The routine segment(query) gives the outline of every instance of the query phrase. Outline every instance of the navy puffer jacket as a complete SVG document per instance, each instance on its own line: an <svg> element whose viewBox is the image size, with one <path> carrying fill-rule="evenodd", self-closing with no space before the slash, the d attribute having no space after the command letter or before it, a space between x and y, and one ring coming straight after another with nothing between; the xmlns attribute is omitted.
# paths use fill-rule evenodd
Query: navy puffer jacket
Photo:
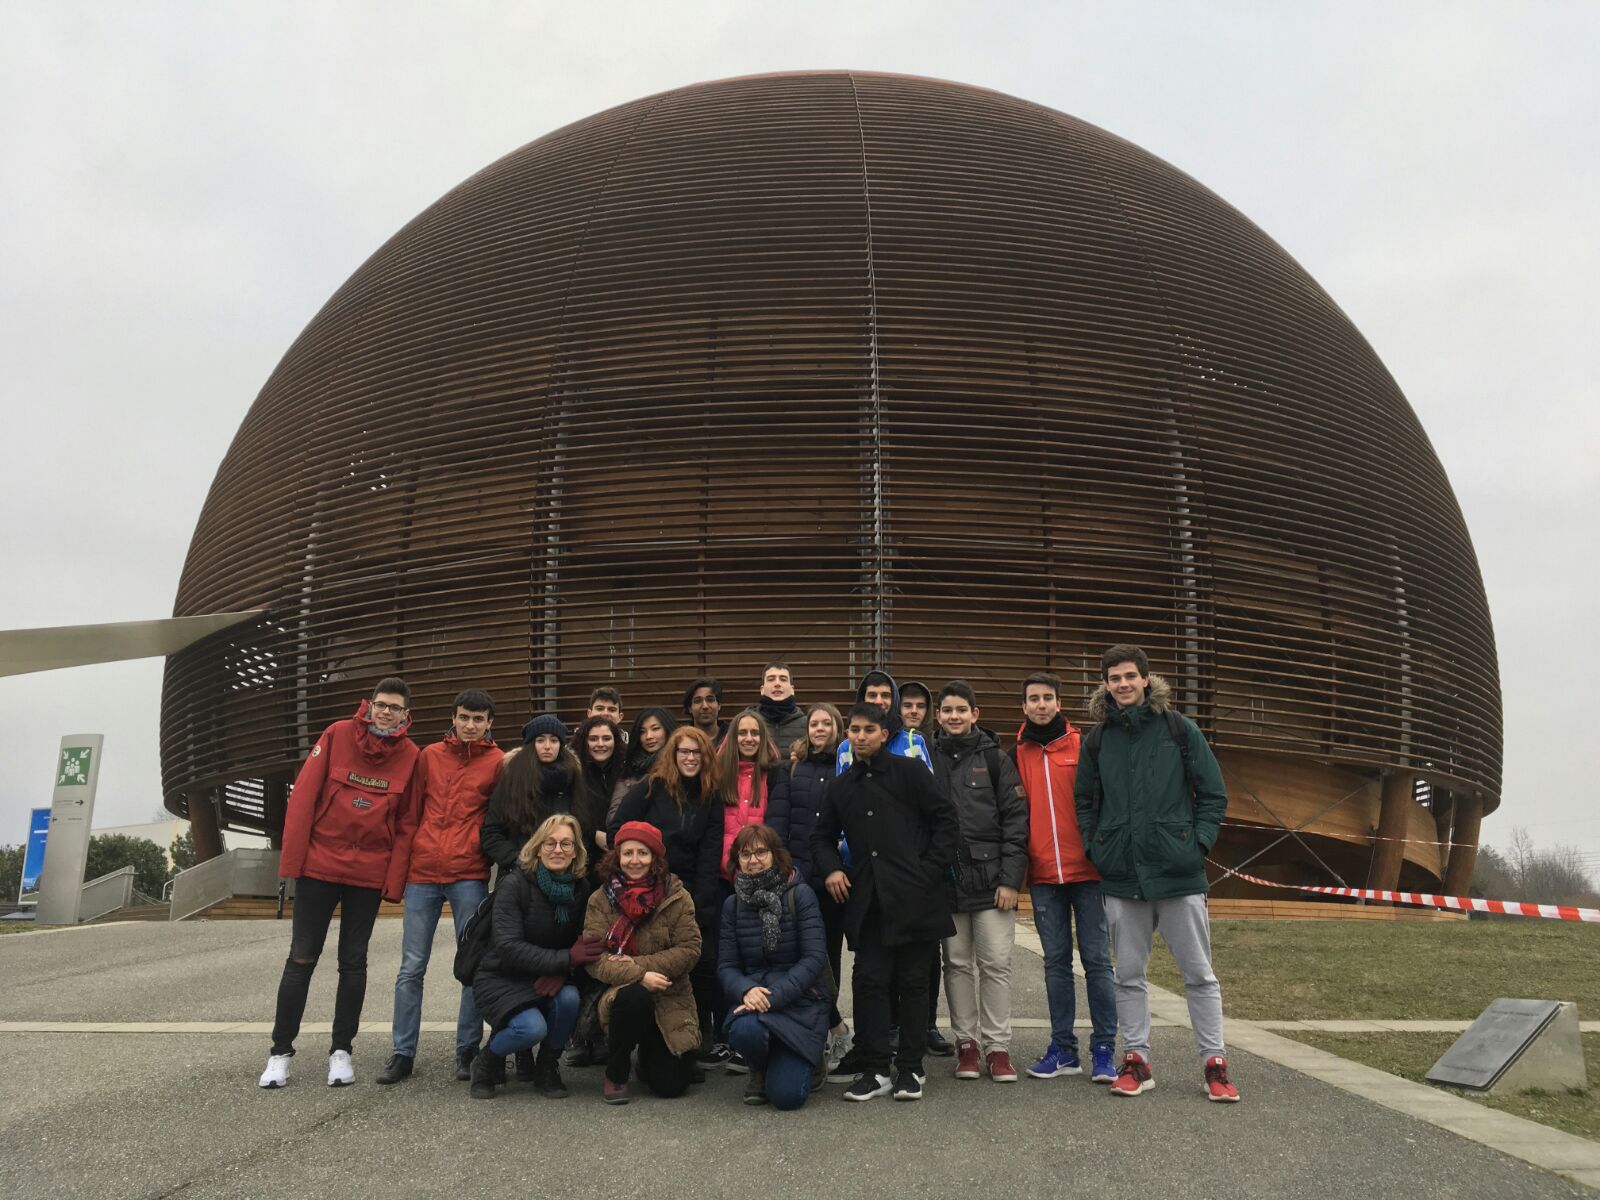
<svg viewBox="0 0 1600 1200"><path fill-rule="evenodd" d="M770 953L763 947L761 914L754 908L740 904L736 896L726 899L722 912L717 973L730 1016L751 987L762 986L771 992L771 1011L758 1015L773 1036L809 1063L819 1062L827 1041L831 1001L825 979L828 965L824 930L815 894L792 870L789 881L794 907L786 896L781 910L778 943Z"/></svg>
<svg viewBox="0 0 1600 1200"><path fill-rule="evenodd" d="M794 766L790 779L788 825L786 845L802 880L815 887L819 881L814 877L810 841L820 807L823 790L836 771L835 756L833 751L813 752Z"/></svg>

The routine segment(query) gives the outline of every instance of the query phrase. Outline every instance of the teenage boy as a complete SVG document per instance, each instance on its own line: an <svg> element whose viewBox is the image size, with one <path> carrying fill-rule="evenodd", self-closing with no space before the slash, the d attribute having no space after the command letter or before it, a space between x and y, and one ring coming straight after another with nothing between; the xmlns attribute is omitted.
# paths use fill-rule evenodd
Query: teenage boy
<svg viewBox="0 0 1600 1200"><path fill-rule="evenodd" d="M395 985L392 1056L376 1079L379 1084L396 1084L411 1075L419 1038L424 981L443 904L448 901L457 938L487 893L489 864L480 847L479 832L488 800L500 772L503 754L490 736L495 712L491 696L479 689L467 689L455 696L450 733L442 741L424 748L419 754L414 779L420 819L411 845L404 897L401 962ZM482 1024L470 986L461 988L456 1035L455 1078L464 1081L470 1078L473 1059L478 1052Z"/></svg>
<svg viewBox="0 0 1600 1200"><path fill-rule="evenodd" d="M874 669L864 675L857 688L857 702L876 705L885 709L889 737L886 750L890 754L919 761L931 771L932 761L928 746L920 733L906 726L900 716L902 709L900 690L894 678L885 671ZM943 1036L937 1025L938 998L942 972L937 954L929 967L927 1024L925 1038L928 1052L939 1057L951 1057L955 1052L955 1046ZM836 772L842 774L854 762L850 739L842 739L836 755ZM901 1018L897 1004L891 1010L891 1041L897 1040Z"/></svg>
<svg viewBox="0 0 1600 1200"><path fill-rule="evenodd" d="M783 756L787 756L787 748L795 741L806 737L807 718L796 702L793 675L789 666L783 661L775 660L768 663L763 669L758 710L770 729L774 741Z"/></svg>
<svg viewBox="0 0 1600 1200"><path fill-rule="evenodd" d="M1009 1055L1011 1036L1011 965L1018 899L1028 865L1028 804L1015 767L988 732L978 726L979 710L973 688L964 680L952 680L941 689L937 715L942 734L935 742L933 761L935 775L956 809L960 830L954 934L943 941L945 990L957 1049L956 1079L978 1079L986 1071L994 1082L1015 1082L1018 1077Z"/></svg>
<svg viewBox="0 0 1600 1200"><path fill-rule="evenodd" d="M337 721L323 732L297 775L285 813L278 875L296 881L290 946L278 990L270 1056L258 1086L275 1090L286 1085L312 978L336 908L340 915L338 974L327 1082L334 1087L350 1085L355 1079L351 1054L364 1000L368 946L381 901L401 899L416 820L412 778L419 750L406 734L410 724L408 687L402 679L387 677L377 682L370 700L362 700L353 718Z"/></svg>
<svg viewBox="0 0 1600 1200"><path fill-rule="evenodd" d="M917 681L909 681L899 686L899 711L902 723L906 728L919 734L930 743L938 734L938 727L933 709L931 693L925 685Z"/></svg>
<svg viewBox="0 0 1600 1200"><path fill-rule="evenodd" d="M721 694L721 683L714 678L702 677L694 680L686 687L682 706L691 723L702 730L712 741L713 745L719 745L727 724L719 719Z"/></svg>
<svg viewBox="0 0 1600 1200"><path fill-rule="evenodd" d="M1090 699L1089 714L1099 725L1086 736L1075 785L1076 812L1090 858L1100 873L1114 957L1117 1006L1126 1051L1110 1094L1132 1098L1153 1087L1150 1063L1147 967L1154 932L1158 927L1182 974L1190 1020L1202 1060L1205 1090L1211 1101L1235 1102L1240 1094L1229 1078L1224 1043L1220 986L1212 970L1206 897L1205 857L1217 838L1226 809L1226 794L1217 761L1197 725L1171 708L1170 685L1150 671L1146 655L1138 647L1118 644L1101 654L1103 682Z"/></svg>
<svg viewBox="0 0 1600 1200"><path fill-rule="evenodd" d="M1042 1080L1077 1073L1082 1069L1075 1030L1076 998L1072 967L1074 926L1083 969L1092 1028L1088 1070L1093 1082L1110 1084L1116 1077L1115 1050L1118 1011L1100 876L1086 856L1073 797L1080 753L1080 732L1061 714L1061 683L1056 675L1041 671L1028 675L1022 684L1022 721L1013 757L1029 802L1029 885L1035 923L1042 950L1052 1040L1040 1059L1027 1068L1029 1075Z"/></svg>
<svg viewBox="0 0 1600 1200"><path fill-rule="evenodd" d="M831 898L845 907L844 928L855 958L851 979L858 1036L852 1051L861 1072L845 1092L846 1100L865 1101L893 1092L896 1100L920 1100L924 1080L924 1033L915 1022L902 1029L893 1060L898 1072L891 1086L889 1027L891 994L896 994L902 1012L926 1010L928 974L941 939L954 933L952 876L959 832L954 808L925 767L889 752L888 714L882 707L861 701L850 710L847 734L853 745L852 767L827 782L811 841L813 861ZM848 840L851 862L847 870L840 854L840 836Z"/></svg>
<svg viewBox="0 0 1600 1200"><path fill-rule="evenodd" d="M593 689L585 715L585 719L598 716L609 716L621 729L623 721L622 699L617 688L607 685L602 685Z"/></svg>

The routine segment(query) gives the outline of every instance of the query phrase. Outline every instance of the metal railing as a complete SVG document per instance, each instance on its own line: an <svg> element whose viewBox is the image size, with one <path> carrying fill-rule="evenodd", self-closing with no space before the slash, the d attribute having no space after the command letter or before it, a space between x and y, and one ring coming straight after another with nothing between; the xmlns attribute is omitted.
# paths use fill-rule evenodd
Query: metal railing
<svg viewBox="0 0 1600 1200"><path fill-rule="evenodd" d="M134 866L128 865L82 884L79 912L79 923L88 922L129 906L133 898L136 873Z"/></svg>
<svg viewBox="0 0 1600 1200"><path fill-rule="evenodd" d="M278 851L261 848L237 848L181 872L171 880L166 890L170 897L170 921L183 920L233 896L242 895L271 897L277 894Z"/></svg>

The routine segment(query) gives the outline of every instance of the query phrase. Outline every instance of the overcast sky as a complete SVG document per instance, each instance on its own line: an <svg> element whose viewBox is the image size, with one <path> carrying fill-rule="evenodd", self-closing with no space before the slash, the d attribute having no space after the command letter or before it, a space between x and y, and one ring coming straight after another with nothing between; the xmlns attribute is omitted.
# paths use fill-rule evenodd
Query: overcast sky
<svg viewBox="0 0 1600 1200"><path fill-rule="evenodd" d="M992 87L1091 121L1174 163L1236 205L1300 261L1368 337L1418 412L1452 480L1476 545L1496 626L1505 702L1505 797L1483 840L1503 845L1519 823L1541 844L1571 842L1600 862L1590 690L1599 664L1595 593L1600 430L1593 378L1600 252L1600 6L1592 3L1005 3L597 3L188 3L5 0L0 9L0 486L5 502L0 628L58 625L169 616L190 535L212 477L251 401L297 333L376 246L450 187L499 156L564 124L647 93L712 78L785 69L852 68L928 75ZM56 745L63 732L106 734L97 825L135 821L160 809L157 737L161 663L156 660L0 679L0 844L24 840L27 809L48 804Z"/></svg>

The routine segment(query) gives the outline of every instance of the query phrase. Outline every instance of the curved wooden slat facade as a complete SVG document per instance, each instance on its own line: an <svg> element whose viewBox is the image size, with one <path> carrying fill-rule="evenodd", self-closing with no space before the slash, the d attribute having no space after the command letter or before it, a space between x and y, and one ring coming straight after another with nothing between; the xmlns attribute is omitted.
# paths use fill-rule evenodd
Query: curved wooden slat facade
<svg viewBox="0 0 1600 1200"><path fill-rule="evenodd" d="M678 700L685 679L715 673L742 703L769 654L792 662L802 698L844 698L863 668L885 662L904 678L972 680L994 726L1010 731L1017 681L1044 663L1087 692L1101 646L1126 639L1143 644L1221 750L1313 775L1402 773L1430 784L1440 830L1457 804L1481 813L1498 803L1502 720L1492 628L1474 552L1449 484L1416 417L1369 345L1316 283L1271 239L1199 183L1127 142L1066 115L999 93L919 78L822 71L719 81L643 98L544 136L461 183L382 246L315 317L265 384L222 464L197 527L174 607L177 615L264 606L270 617L170 658L161 715L165 791L174 812L207 796L231 825L271 827L284 784L315 735L379 675L396 670L413 683L422 739L442 735L449 696L467 683L489 687L510 719L546 706L574 716L594 683L617 680L629 706Z"/></svg>

